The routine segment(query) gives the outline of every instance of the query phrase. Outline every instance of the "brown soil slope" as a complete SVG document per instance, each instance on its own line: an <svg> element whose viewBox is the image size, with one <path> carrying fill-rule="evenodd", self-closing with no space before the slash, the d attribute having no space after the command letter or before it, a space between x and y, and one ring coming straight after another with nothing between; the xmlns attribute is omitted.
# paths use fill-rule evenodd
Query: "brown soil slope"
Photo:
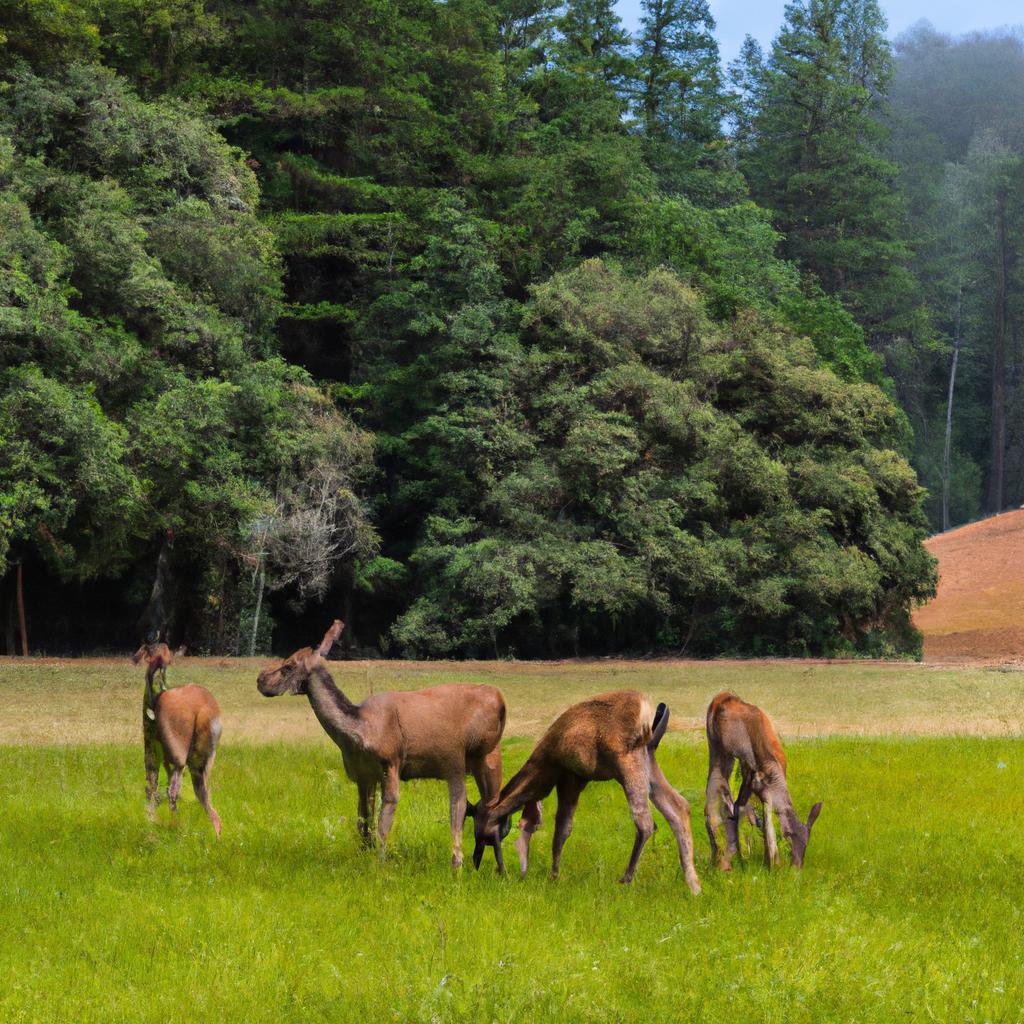
<svg viewBox="0 0 1024 1024"><path fill-rule="evenodd" d="M927 661L978 660L1002 662L1024 662L1024 510L1016 510L934 536L926 542L926 547L939 561L940 582L936 599L915 612L914 621L925 635L925 657Z"/></svg>

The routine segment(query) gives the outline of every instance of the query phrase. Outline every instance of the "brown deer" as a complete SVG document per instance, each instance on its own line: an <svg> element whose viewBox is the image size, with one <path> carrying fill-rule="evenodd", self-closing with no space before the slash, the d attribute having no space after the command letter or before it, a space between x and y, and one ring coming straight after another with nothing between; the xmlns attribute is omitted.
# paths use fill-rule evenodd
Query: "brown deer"
<svg viewBox="0 0 1024 1024"><path fill-rule="evenodd" d="M713 697L707 711L706 726L709 749L709 765L705 809L705 820L711 846L712 859L725 871L731 870L732 857L738 853L738 829L740 818L753 816L748 803L752 793L763 803L763 815L760 823L764 837L766 866L771 867L778 862L778 850L772 816L773 811L778 814L783 836L790 842L792 866L802 867L812 827L820 812L823 803L818 802L811 808L806 824L801 823L794 809L786 779L787 766L784 751L770 721L763 711L726 691ZM737 759L741 767L741 784L737 798L733 800L729 781ZM726 841L720 855L719 832L724 822Z"/></svg>
<svg viewBox="0 0 1024 1024"><path fill-rule="evenodd" d="M221 834L221 821L212 804L210 777L222 728L218 703L209 690L196 684L155 691L154 684L157 671L165 680L166 668L174 657L165 644L157 644L151 648L141 647L132 658L135 664L145 660L147 665L143 710L144 759L147 782L147 810L150 820L154 820L158 801L160 763L163 762L168 780L167 796L172 814L176 812L184 768L188 767L196 797L205 809L217 835Z"/></svg>
<svg viewBox="0 0 1024 1024"><path fill-rule="evenodd" d="M614 780L623 786L636 827L636 837L630 859L621 883L632 881L642 850L655 829L648 801L652 801L671 826L678 844L680 862L689 888L696 894L701 889L694 865L689 803L666 781L654 754L667 726L669 714L666 706L660 703L655 713L645 695L631 691L605 693L570 707L557 718L534 748L523 768L508 781L496 798L474 809L476 844L474 862L478 868L484 847L491 844L499 854L501 841L509 829L509 815L525 807L518 844L521 874L526 872L530 837L540 822L540 801L555 788L558 799L552 850L551 877L557 879L563 847L572 830L573 819L581 793L589 782ZM499 872L503 862L498 855Z"/></svg>
<svg viewBox="0 0 1024 1024"><path fill-rule="evenodd" d="M306 647L261 672L256 683L261 694L272 697L286 693L306 695L318 720L341 751L346 774L358 787L358 830L365 845L370 846L373 811L378 787L383 795L377 832L383 856L398 802L400 780L420 778L439 779L448 783L453 867L462 866L462 830L467 808L465 777L471 772L485 801L496 795L501 783L501 740L506 718L505 701L499 689L484 685L443 685L419 691L377 693L356 706L337 688L324 660L345 627L336 619L316 649Z"/></svg>

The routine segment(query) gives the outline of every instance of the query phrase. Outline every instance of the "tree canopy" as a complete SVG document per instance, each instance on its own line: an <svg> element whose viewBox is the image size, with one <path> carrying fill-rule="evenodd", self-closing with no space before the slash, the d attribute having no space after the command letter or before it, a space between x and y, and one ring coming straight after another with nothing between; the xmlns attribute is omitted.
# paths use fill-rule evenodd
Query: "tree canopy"
<svg viewBox="0 0 1024 1024"><path fill-rule="evenodd" d="M905 456L919 451L915 425L894 402L902 383L887 376L909 343L941 349L916 281L882 102L893 68L875 3L833 0L790 4L786 25L767 58L751 48L728 91L704 0L645 0L641 31L631 39L608 0L481 0L226 4L216 0L45 4L0 6L6 36L0 118L4 272L0 332L0 574L16 560L69 606L101 577L124 582L122 638L141 620L208 650L243 650L298 629L303 608L342 613L351 645L418 656L527 656L639 650L770 653L916 652L908 611L934 589L934 568L923 550L925 494ZM799 120L807 102L824 110L814 124Z"/></svg>

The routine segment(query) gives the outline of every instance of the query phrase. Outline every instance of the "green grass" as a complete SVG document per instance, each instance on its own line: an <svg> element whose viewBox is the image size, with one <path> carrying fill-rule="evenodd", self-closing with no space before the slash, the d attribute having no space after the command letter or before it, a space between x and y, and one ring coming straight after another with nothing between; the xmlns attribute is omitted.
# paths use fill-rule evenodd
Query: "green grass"
<svg viewBox="0 0 1024 1024"><path fill-rule="evenodd" d="M1024 671L942 667L903 662L830 663L807 661L626 661L605 659L573 662L333 662L330 668L339 686L357 702L373 691L413 689L447 682L488 683L502 688L510 711L505 737L537 736L570 703L602 691L637 688L670 705L672 729L702 734L707 703L717 691L729 689L766 708L784 739L841 734L866 735L1020 735L1024 728ZM0 659L0 744L136 743L139 731L143 673L126 659ZM256 694L255 679L266 659L184 659L175 660L167 676L171 686L193 681L212 689L223 709L226 744L275 742L322 743L323 733L303 698L263 699Z"/></svg>
<svg viewBox="0 0 1024 1024"><path fill-rule="evenodd" d="M802 873L761 868L759 843L745 867L728 875L711 873L702 819L705 750L693 736L667 736L659 756L667 775L692 802L703 895L692 898L682 882L670 830L661 822L630 888L615 883L629 856L633 830L623 795L615 784L592 785L584 795L557 883L547 880L553 801L548 801L528 880L496 877L490 853L481 872L450 870L444 786L427 782L404 785L389 858L383 863L356 847L354 790L328 744L231 745L228 731L215 770L214 798L225 824L218 843L189 790L173 831L164 805L156 826L143 818L141 751L134 746L0 747L0 1021L270 1021L779 1021L1018 1021L1024 1004L1021 797L1024 741L1014 738L805 739L787 744L794 797L802 815L816 797L826 801ZM530 744L519 739L506 746L506 775L524 759Z"/></svg>

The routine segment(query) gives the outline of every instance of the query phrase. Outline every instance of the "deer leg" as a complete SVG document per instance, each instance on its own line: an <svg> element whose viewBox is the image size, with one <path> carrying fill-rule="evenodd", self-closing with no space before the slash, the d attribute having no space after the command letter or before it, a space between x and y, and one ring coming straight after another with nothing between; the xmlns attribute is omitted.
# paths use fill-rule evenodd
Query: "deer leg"
<svg viewBox="0 0 1024 1024"><path fill-rule="evenodd" d="M680 862L688 886L694 894L700 894L701 888L694 864L693 842L689 803L668 782L652 753L651 758L651 771L650 798L669 824L676 838L679 851Z"/></svg>
<svg viewBox="0 0 1024 1024"><path fill-rule="evenodd" d="M146 778L146 791L147 815L150 821L155 821L159 787L159 763L157 745L148 741L144 747L144 759Z"/></svg>
<svg viewBox="0 0 1024 1024"><path fill-rule="evenodd" d="M472 761L470 767L482 800L485 804L500 792L502 781L502 758L500 745L497 745L482 758L477 758Z"/></svg>
<svg viewBox="0 0 1024 1024"><path fill-rule="evenodd" d="M519 832L515 845L520 865L520 877L524 878L527 872L529 847L532 836L540 827L542 822L542 805L540 801L533 801L526 804L523 809L518 826Z"/></svg>
<svg viewBox="0 0 1024 1024"><path fill-rule="evenodd" d="M732 758L723 760L713 761L709 767L704 814L706 828L710 842L712 863L717 862L719 867L725 871L731 870L731 856L728 851L728 842L723 849L719 845L719 834L732 812L733 805L729 784L729 779L732 768Z"/></svg>
<svg viewBox="0 0 1024 1024"><path fill-rule="evenodd" d="M377 806L378 784L372 780L368 786L367 797L367 812L366 825L364 839L364 847L369 848L373 846L373 836L372 834L373 824L377 811Z"/></svg>
<svg viewBox="0 0 1024 1024"><path fill-rule="evenodd" d="M502 785L501 756L500 745L496 747L482 757L476 757L469 760L468 767L475 781L480 797L480 803L485 806L499 793Z"/></svg>
<svg viewBox="0 0 1024 1024"><path fill-rule="evenodd" d="M386 842L393 823L399 797L399 773L397 764L390 764L386 768L382 784L382 796L380 818L378 826L378 835L380 843L380 857L384 857L386 850Z"/></svg>
<svg viewBox="0 0 1024 1024"><path fill-rule="evenodd" d="M214 758L212 753L203 766L197 769L190 768L190 774L194 791L197 799L204 808L218 837L221 833L221 822L219 816L213 806L210 794L210 776Z"/></svg>
<svg viewBox="0 0 1024 1024"><path fill-rule="evenodd" d="M462 841L462 833L463 825L466 814L467 798L464 773L449 779L450 821L452 840L452 868L461 868L463 864Z"/></svg>
<svg viewBox="0 0 1024 1024"><path fill-rule="evenodd" d="M765 866L770 869L778 864L778 849L773 820L773 808L770 797L764 799L763 810L764 819L763 826L765 848L764 855Z"/></svg>
<svg viewBox="0 0 1024 1024"><path fill-rule="evenodd" d="M572 831L574 815L582 792L588 781L575 775L567 774L560 779L556 785L558 803L557 807L552 848L551 879L555 879L559 876L560 860L564 845Z"/></svg>
<svg viewBox="0 0 1024 1024"><path fill-rule="evenodd" d="M166 767L169 780L168 787L168 798L170 809L172 816L176 816L177 802L181 790L184 767L174 766L167 764Z"/></svg>
<svg viewBox="0 0 1024 1024"><path fill-rule="evenodd" d="M361 840L361 845L365 848L372 846L372 823L375 799L374 801L376 786L374 782L357 781L358 795L357 830Z"/></svg>
<svg viewBox="0 0 1024 1024"><path fill-rule="evenodd" d="M749 806L749 802L753 787L754 774L744 771L739 792L733 805L732 811L726 821L727 849L727 855L730 859L734 855L739 854L739 824L742 817L749 817L752 812Z"/></svg>
<svg viewBox="0 0 1024 1024"><path fill-rule="evenodd" d="M620 782L626 794L636 827L636 837L628 866L620 881L623 885L630 883L634 876L639 858L644 847L654 831L654 824L648 801L650 786L649 770L641 770L633 765L628 765ZM647 751L643 750L642 756L647 757Z"/></svg>

